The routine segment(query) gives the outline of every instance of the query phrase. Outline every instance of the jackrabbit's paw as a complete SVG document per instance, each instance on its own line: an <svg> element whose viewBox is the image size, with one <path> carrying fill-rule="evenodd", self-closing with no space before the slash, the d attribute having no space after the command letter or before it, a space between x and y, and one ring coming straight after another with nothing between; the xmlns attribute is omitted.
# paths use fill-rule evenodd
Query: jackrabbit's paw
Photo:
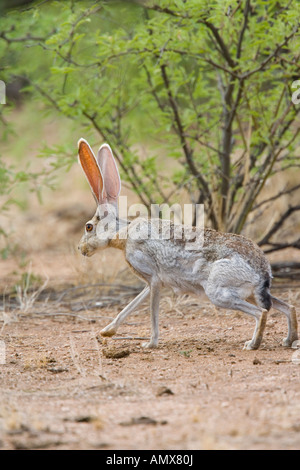
<svg viewBox="0 0 300 470"><path fill-rule="evenodd" d="M110 337L116 334L117 330L112 326L108 325L100 331L101 336Z"/></svg>
<svg viewBox="0 0 300 470"><path fill-rule="evenodd" d="M292 347L294 342L298 340L298 335L297 333L295 334L290 337L285 338L282 343L283 347L289 348Z"/></svg>
<svg viewBox="0 0 300 470"><path fill-rule="evenodd" d="M151 340L148 342L142 343L142 347L146 349L152 349L157 348L158 344L158 341Z"/></svg>
<svg viewBox="0 0 300 470"><path fill-rule="evenodd" d="M243 350L254 350L258 349L259 346L255 345L255 343L251 340L247 341L246 341L244 345Z"/></svg>

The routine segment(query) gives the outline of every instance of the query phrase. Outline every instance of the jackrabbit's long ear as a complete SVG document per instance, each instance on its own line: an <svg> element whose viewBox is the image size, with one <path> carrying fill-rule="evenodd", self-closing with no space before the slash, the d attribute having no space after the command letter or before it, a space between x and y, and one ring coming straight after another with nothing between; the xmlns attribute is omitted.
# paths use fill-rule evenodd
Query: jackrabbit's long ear
<svg viewBox="0 0 300 470"><path fill-rule="evenodd" d="M95 156L91 148L85 139L81 138L78 142L78 148L79 162L86 176L92 191L93 195L96 200L97 204L102 204L106 200L106 195L104 185L104 181L103 176L98 164Z"/></svg>
<svg viewBox="0 0 300 470"><path fill-rule="evenodd" d="M120 193L121 189L121 182L119 173L116 162L113 156L112 150L108 144L103 144L99 149L97 156L97 160L100 168L102 172L104 180L104 186L106 194L107 194L108 202L115 204L117 203L117 199Z"/></svg>

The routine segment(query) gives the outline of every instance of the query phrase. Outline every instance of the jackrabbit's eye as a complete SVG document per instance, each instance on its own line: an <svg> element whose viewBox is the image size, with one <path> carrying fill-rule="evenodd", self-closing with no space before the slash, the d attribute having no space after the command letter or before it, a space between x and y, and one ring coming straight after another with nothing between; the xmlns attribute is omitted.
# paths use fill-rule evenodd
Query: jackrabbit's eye
<svg viewBox="0 0 300 470"><path fill-rule="evenodd" d="M87 223L85 227L87 232L91 232L93 229L93 224L89 223Z"/></svg>

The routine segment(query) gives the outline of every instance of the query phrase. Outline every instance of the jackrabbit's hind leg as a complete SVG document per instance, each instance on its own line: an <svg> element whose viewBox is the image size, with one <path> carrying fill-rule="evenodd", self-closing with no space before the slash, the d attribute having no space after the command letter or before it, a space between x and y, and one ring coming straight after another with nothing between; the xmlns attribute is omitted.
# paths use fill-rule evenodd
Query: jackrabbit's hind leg
<svg viewBox="0 0 300 470"><path fill-rule="evenodd" d="M256 323L253 335L251 340L246 341L243 349L252 350L258 349L261 343L267 319L267 310L259 307L239 298L235 298L233 304L233 309L238 310L255 317Z"/></svg>
<svg viewBox="0 0 300 470"><path fill-rule="evenodd" d="M296 312L295 307L281 300L271 296L273 307L275 309L286 315L288 324L288 334L287 338L285 338L283 342L283 346L287 347L291 347L294 341L298 341L298 325Z"/></svg>
<svg viewBox="0 0 300 470"><path fill-rule="evenodd" d="M110 337L116 334L118 326L123 323L129 314L133 312L142 302L149 295L150 289L147 285L141 293L130 302L118 315L112 322L100 331L100 334L103 336Z"/></svg>
<svg viewBox="0 0 300 470"><path fill-rule="evenodd" d="M211 288L211 286L207 294L210 300L217 306L224 308L241 311L245 313L254 317L256 321L256 326L251 340L246 342L243 349L258 349L260 345L262 340L267 318L267 310L259 307L248 302L239 297L238 292L234 289L221 287Z"/></svg>
<svg viewBox="0 0 300 470"><path fill-rule="evenodd" d="M267 316L268 311L265 309L261 309L263 310L257 309L261 312L259 317L255 317L256 319L256 324L252 339L248 341L245 342L244 347L243 349L252 350L258 349L260 345L262 340L265 327L266 326Z"/></svg>

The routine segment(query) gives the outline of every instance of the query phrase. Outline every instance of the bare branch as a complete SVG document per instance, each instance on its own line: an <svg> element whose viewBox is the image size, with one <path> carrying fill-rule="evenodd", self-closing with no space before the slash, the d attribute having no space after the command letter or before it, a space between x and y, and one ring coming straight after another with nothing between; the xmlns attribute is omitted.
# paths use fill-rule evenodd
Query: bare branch
<svg viewBox="0 0 300 470"><path fill-rule="evenodd" d="M293 248L300 249L300 238L293 242L287 243L281 243L283 244L277 243L268 243L269 247L270 246L272 247L263 251L267 254L270 253L277 251L280 251L287 248Z"/></svg>
<svg viewBox="0 0 300 470"><path fill-rule="evenodd" d="M241 57L242 45L243 40L245 31L246 31L248 22L248 17L250 10L250 0L246 0L244 11L244 20L243 25L240 31L239 39L238 40L237 51L236 56L238 60Z"/></svg>
<svg viewBox="0 0 300 470"><path fill-rule="evenodd" d="M54 30L48 35L44 37L38 36L34 36L29 33L25 36L21 37L16 37L12 38L7 36L7 33L11 32L9 31L4 31L0 32L0 38L4 40L9 44L14 43L32 41L45 41L56 31Z"/></svg>
<svg viewBox="0 0 300 470"><path fill-rule="evenodd" d="M167 14L177 18L188 18L188 17L187 13L185 16L181 15L177 12L174 11L169 8L165 7L160 7L160 6L156 4L151 6L144 3L141 4L146 8L146 9L156 11L158 12Z"/></svg>
<svg viewBox="0 0 300 470"><path fill-rule="evenodd" d="M164 63L161 67L161 71L164 83L167 91L170 104L172 110L174 115L174 120L176 125L176 129L181 142L182 147L185 155L186 161L190 170L192 175L196 177L202 188L205 195L205 199L211 202L211 196L209 187L207 182L204 177L200 173L195 164L193 157L193 153L186 139L183 125L180 116L177 104L174 98L171 90L170 85L169 79L166 70L166 66Z"/></svg>
<svg viewBox="0 0 300 470"><path fill-rule="evenodd" d="M244 80L240 80L236 98L232 105L232 97L234 89L234 81L231 81L225 93L224 100L223 123L222 150L220 157L222 177L221 189L222 203L222 208L221 210L223 222L226 214L226 208L228 204L228 194L230 186L231 157L232 137L232 124L239 104L242 97L244 84Z"/></svg>
<svg viewBox="0 0 300 470"><path fill-rule="evenodd" d="M288 189L284 189L275 195L267 199L262 201L254 206L252 209L252 211L254 211L258 209L264 205L276 200L282 197L283 196L290 194L300 189L300 184L298 184Z"/></svg>
<svg viewBox="0 0 300 470"><path fill-rule="evenodd" d="M271 265L272 271L275 277L279 278L300 279L300 264L299 262L291 261L286 261L284 262L280 262L272 263Z"/></svg>
<svg viewBox="0 0 300 470"><path fill-rule="evenodd" d="M229 52L229 50L219 33L218 28L216 28L213 24L206 20L198 20L198 23L201 23L208 27L212 33L218 44L222 52L223 56L230 67L234 68L237 64L236 63L232 58Z"/></svg>
<svg viewBox="0 0 300 470"><path fill-rule="evenodd" d="M264 68L272 59L276 57L282 48L287 45L291 38L293 38L298 31L300 26L300 25L299 21L296 26L293 29L291 33L287 36L285 38L275 49L259 66L254 69L244 73L242 76L244 78L248 78L252 75L264 69Z"/></svg>
<svg viewBox="0 0 300 470"><path fill-rule="evenodd" d="M291 214L297 211L300 211L300 205L296 205L298 206L290 206L281 216L279 220L275 223L274 224L268 232L258 243L259 246L267 245L271 245L270 239L274 234L278 232L278 231L282 226L285 221L289 218ZM285 245L290 246L290 243ZM296 242L299 243L300 239ZM299 247L300 249L300 244Z"/></svg>
<svg viewBox="0 0 300 470"><path fill-rule="evenodd" d="M257 197L263 188L267 179L272 173L274 166L283 150L295 140L296 136L300 131L299 127L288 143L283 144L282 139L287 131L295 120L295 118L300 112L300 107L297 107L289 102L287 107L293 113L291 117L285 124L283 119L279 118L278 122L283 126L279 131L277 126L272 123L269 129L270 135L269 133L270 140L274 139L276 131L276 140L272 144L268 144L265 142L260 143L256 148L257 150L255 157L251 156L251 158L255 164L258 157L269 145L269 149L264 161L260 166L256 174L249 182L244 192L243 198L241 201L241 208L237 211L237 215L230 221L229 230L235 232L240 233L249 212L250 212ZM283 111L283 115L287 117L287 109Z"/></svg>
<svg viewBox="0 0 300 470"><path fill-rule="evenodd" d="M177 18L186 19L190 19L195 21L199 24L203 24L210 30L218 45L223 56L230 67L233 68L238 64L234 61L231 56L229 50L223 39L219 33L218 28L214 26L211 22L204 18L197 19L193 17L190 17L187 12L184 15L169 8L165 8L158 6L160 5L155 4L151 6L143 3L144 8L167 14Z"/></svg>
<svg viewBox="0 0 300 470"><path fill-rule="evenodd" d="M157 103L157 104L161 111L165 111L165 107L162 103L158 95L152 82L151 75L149 71L145 65L143 67L145 71L147 76L147 80L150 87L151 92Z"/></svg>

